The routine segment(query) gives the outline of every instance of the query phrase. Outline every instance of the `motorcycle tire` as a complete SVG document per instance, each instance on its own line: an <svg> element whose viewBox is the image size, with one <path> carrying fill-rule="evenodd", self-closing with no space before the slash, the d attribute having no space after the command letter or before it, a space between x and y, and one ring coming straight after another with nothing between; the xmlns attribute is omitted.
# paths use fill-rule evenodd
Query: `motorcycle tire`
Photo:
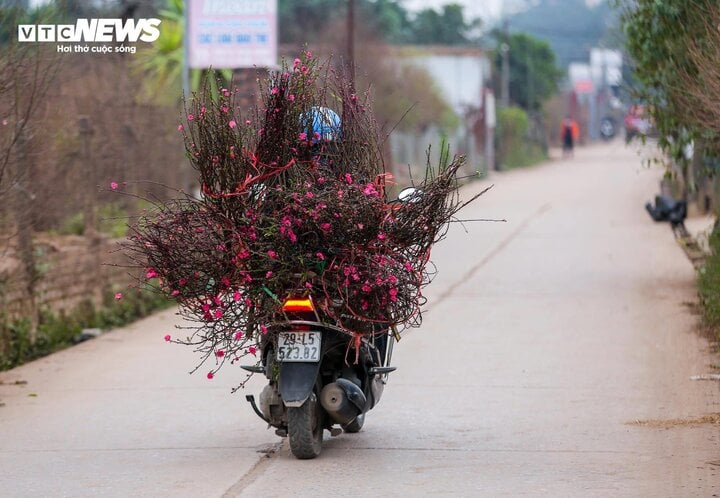
<svg viewBox="0 0 720 498"><path fill-rule="evenodd" d="M294 456L299 459L312 459L318 457L321 451L323 436L322 410L314 392L303 404L301 407L289 407L287 412L288 418L288 435L291 451Z"/></svg>
<svg viewBox="0 0 720 498"><path fill-rule="evenodd" d="M357 417L351 422L345 426L343 426L344 431L348 433L355 433L359 432L362 428L364 424L365 418L365 412Z"/></svg>

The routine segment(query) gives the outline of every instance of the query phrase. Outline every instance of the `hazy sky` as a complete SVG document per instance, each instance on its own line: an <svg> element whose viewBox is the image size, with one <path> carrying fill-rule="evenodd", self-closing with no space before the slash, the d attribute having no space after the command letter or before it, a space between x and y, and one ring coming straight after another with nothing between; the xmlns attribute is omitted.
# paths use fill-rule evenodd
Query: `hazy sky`
<svg viewBox="0 0 720 498"><path fill-rule="evenodd" d="M503 4L514 3L501 0L404 0L402 3L408 10L415 11L430 7L437 8L449 3L458 3L464 5L466 15L471 18L480 17L484 20L495 19L499 18L502 11Z"/></svg>
<svg viewBox="0 0 720 498"><path fill-rule="evenodd" d="M529 4L537 3L537 0L401 0L403 5L409 10L415 11L430 7L437 9L440 7L449 3L458 3L464 6L467 17L479 17L486 21L495 21L500 19L502 15L511 15ZM602 0L584 0L589 5L595 5Z"/></svg>

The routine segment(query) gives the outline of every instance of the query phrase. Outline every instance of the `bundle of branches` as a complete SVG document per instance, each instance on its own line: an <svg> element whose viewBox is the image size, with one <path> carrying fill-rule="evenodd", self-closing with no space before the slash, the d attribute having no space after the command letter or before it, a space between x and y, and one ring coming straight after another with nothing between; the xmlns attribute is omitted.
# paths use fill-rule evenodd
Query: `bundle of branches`
<svg viewBox="0 0 720 498"><path fill-rule="evenodd" d="M256 352L257 340L282 318L281 303L290 292L311 293L322 317L353 334L371 334L392 326L407 327L421 324L422 288L431 281L429 258L432 245L443 237L449 222L462 206L457 193L457 174L465 159L444 154L437 168L428 166L426 177L415 186L420 190L409 202L388 202L385 190L389 175L385 174L381 151L383 139L370 111L370 95L356 96L342 73L316 62L308 52L261 85L263 101L245 113L234 105L235 92L225 89L215 96L208 89L194 96L186 110L186 122L178 128L184 135L188 158L199 174L203 196L156 205L156 210L138 221L126 249L160 290L176 299L184 316L194 322L190 335L175 342L194 345L207 358L216 358L215 372L222 364ZM342 126L332 141L313 133L312 117L319 106L342 110Z"/></svg>

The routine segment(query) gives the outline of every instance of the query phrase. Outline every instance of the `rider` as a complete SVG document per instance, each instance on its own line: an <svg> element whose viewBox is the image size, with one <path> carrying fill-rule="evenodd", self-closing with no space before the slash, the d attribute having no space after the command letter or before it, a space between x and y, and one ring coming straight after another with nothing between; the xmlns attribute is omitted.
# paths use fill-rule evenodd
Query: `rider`
<svg viewBox="0 0 720 498"><path fill-rule="evenodd" d="M337 173L333 160L343 137L341 119L339 115L328 107L315 106L310 109L307 117L301 114L301 124L305 130L311 128L312 136L307 138L312 139L313 151L320 165ZM375 332L375 345L381 354L381 364L385 361L388 338L388 332L386 327L379 323L374 326Z"/></svg>
<svg viewBox="0 0 720 498"><path fill-rule="evenodd" d="M341 123L341 119L339 115L331 109L327 107L317 106L312 106L306 116L302 114L300 119L303 130L310 131L311 135L307 137L312 142L312 152L320 165L333 171L333 156L336 156L339 142L342 138Z"/></svg>

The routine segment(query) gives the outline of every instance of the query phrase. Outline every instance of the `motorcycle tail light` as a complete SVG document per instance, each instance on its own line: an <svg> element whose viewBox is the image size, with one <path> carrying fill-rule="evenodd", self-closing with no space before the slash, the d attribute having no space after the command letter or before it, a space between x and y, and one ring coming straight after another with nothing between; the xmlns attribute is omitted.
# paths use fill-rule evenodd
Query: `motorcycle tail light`
<svg viewBox="0 0 720 498"><path fill-rule="evenodd" d="M290 298L286 299L284 303L282 308L284 312L314 312L314 307L312 301L308 296L304 298Z"/></svg>

